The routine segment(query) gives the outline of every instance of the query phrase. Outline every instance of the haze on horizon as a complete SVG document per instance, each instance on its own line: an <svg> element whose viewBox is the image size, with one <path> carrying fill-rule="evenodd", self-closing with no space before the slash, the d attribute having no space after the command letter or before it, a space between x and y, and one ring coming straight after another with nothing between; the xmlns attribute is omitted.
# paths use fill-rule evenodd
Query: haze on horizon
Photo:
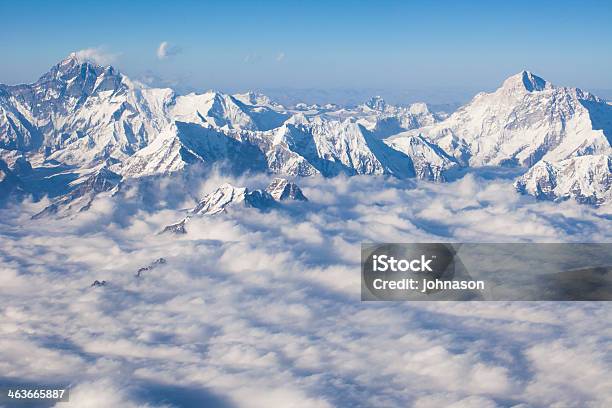
<svg viewBox="0 0 612 408"><path fill-rule="evenodd" d="M155 2L146 7L111 0L103 3L86 2L57 4L38 1L0 3L0 15L10 16L0 27L0 52L3 56L0 72L0 83L30 83L72 51L82 50L102 64L112 64L132 78L142 80L156 86L169 86L181 91L216 89L228 92L263 90L281 99L293 90L302 90L306 98L346 103L377 93L393 101L411 98L436 103L465 101L477 91L495 89L508 76L527 69L558 85L579 87L611 99L612 39L612 4L604 1L518 1L511 4L493 4L483 1L472 1L462 4L444 0L431 4L385 1L370 4L355 1L315 2L182 1L169 4Z"/></svg>

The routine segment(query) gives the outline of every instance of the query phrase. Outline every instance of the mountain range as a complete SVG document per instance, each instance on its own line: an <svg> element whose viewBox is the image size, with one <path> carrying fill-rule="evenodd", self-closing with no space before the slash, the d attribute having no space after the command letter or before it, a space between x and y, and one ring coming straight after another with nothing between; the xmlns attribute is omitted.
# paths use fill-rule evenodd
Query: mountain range
<svg viewBox="0 0 612 408"><path fill-rule="evenodd" d="M196 164L207 166L217 163L234 172L267 172L292 178L319 174L328 177L339 175L387 175L441 182L451 179L458 170L488 166L521 167L526 171L515 183L517 191L545 199L559 200L574 198L581 202L598 205L611 200L610 162L612 155L612 104L577 88L558 87L527 71L511 76L495 92L479 94L452 114L431 111L426 104L418 103L407 106L391 106L377 96L358 106L316 105L298 104L288 108L261 94L249 93L230 95L214 91L197 94L180 95L168 88L150 88L130 79L111 66L101 66L72 54L31 84L19 85L0 85L0 198L15 195L50 196L54 201L42 214L57 213L67 209L86 210L97 193L114 190L125 180L178 173Z"/></svg>

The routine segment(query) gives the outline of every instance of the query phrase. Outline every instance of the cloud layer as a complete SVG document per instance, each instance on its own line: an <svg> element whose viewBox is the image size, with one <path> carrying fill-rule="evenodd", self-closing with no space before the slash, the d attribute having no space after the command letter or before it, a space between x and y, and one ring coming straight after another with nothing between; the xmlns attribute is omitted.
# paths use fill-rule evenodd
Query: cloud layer
<svg viewBox="0 0 612 408"><path fill-rule="evenodd" d="M545 203L515 194L509 181L487 181L473 174L453 183L440 185L371 177L299 180L309 202L266 213L248 210L191 220L187 236L156 235L164 226L178 220L195 199L225 181L255 187L267 185L270 177L258 176L231 179L209 173L206 178L161 180L117 200L99 199L88 212L69 220L28 221L28 215L42 204L24 204L20 211L10 207L0 212L0 297L0 376L13 381L66 382L74 385L69 406L189 406L250 407L295 406L321 407L344 406L486 407L505 406L609 406L612 402L609 356L610 306L606 303L496 302L452 303L363 303L359 301L359 242L366 241L400 242L438 240L479 241L611 241L610 208L594 209L572 203ZM136 270L163 256L168 262L135 277ZM108 281L105 287L89 287L95 279Z"/></svg>

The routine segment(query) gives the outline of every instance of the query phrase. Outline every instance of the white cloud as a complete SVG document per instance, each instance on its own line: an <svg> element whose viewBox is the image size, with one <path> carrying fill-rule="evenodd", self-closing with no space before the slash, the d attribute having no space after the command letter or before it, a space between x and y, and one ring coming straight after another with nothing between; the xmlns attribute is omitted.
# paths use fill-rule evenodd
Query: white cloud
<svg viewBox="0 0 612 408"><path fill-rule="evenodd" d="M80 50L75 52L75 55L80 59L85 61L89 61L101 65L109 65L115 62L119 54L115 53L108 52L104 47L100 46L98 47L88 48Z"/></svg>
<svg viewBox="0 0 612 408"><path fill-rule="evenodd" d="M284 52L279 52L276 57L276 61L279 62L283 61L284 60L286 56Z"/></svg>
<svg viewBox="0 0 612 408"><path fill-rule="evenodd" d="M28 220L33 203L0 211L0 282L14 282L0 287L0 372L13 378L43 381L49 377L74 384L74 403L80 406L157 406L163 403L180 405L188 394L192 405L257 407L264 406L343 406L492 407L509 403L528 406L610 406L610 362L605 359L610 306L605 302L360 303L359 298L359 243L363 241L465 240L610 241L609 209L596 209L569 202L559 204L540 202L515 194L509 181L486 182L474 176L444 185L370 177L298 180L310 202L280 212L235 211L216 217L193 218L185 236L156 235L164 226L179 219L194 200L182 190L201 196L225 181L257 188L269 182L269 176L224 177L212 172L205 177L163 180L149 186L153 203L170 202L169 208L143 207L136 193L117 202L98 200L90 211L70 220ZM136 270L163 256L168 262L135 277ZM108 281L107 287L90 288L95 279Z"/></svg>
<svg viewBox="0 0 612 408"><path fill-rule="evenodd" d="M159 45L156 52L157 58L161 60L177 55L183 51L179 46L171 44L166 41L162 41Z"/></svg>

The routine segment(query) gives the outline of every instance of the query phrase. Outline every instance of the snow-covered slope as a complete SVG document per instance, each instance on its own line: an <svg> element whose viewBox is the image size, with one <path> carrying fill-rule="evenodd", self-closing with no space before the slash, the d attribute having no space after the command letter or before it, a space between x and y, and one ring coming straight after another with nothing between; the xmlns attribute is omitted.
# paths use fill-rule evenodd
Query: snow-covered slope
<svg viewBox="0 0 612 408"><path fill-rule="evenodd" d="M223 184L214 191L208 194L191 210L187 213L186 217L177 223L166 226L162 232L178 233L183 234L187 232L186 225L191 218L195 216L209 216L216 215L227 212L229 210L252 208L262 211L268 211L274 208L278 208L281 202L292 200L299 201L307 201L307 199L297 185L283 178L275 178L268 186L265 190L256 189L252 191L245 187L236 187L228 183Z"/></svg>
<svg viewBox="0 0 612 408"><path fill-rule="evenodd" d="M292 200L303 201L307 201L307 199L304 195L302 191L297 184L293 183L288 180L284 178L275 178L266 189L266 190L275 200L279 201Z"/></svg>
<svg viewBox="0 0 612 408"><path fill-rule="evenodd" d="M439 147L426 139L421 135L389 139L387 143L393 148L405 154L411 158L416 175L419 179L436 181L440 182L445 180L445 171L459 166L454 158L450 156Z"/></svg>
<svg viewBox="0 0 612 408"><path fill-rule="evenodd" d="M515 186L519 192L533 195L539 199L556 200L562 200L573 198L582 203L598 205L612 200L612 156L606 155L594 155L577 157L553 163L546 161L542 161L533 166L529 171L515 182Z"/></svg>
<svg viewBox="0 0 612 408"><path fill-rule="evenodd" d="M450 116L432 112L427 105L391 106L378 96L356 107L306 105L288 109L272 101L264 95L252 93L229 95L213 91L200 94L178 95L169 89L147 88L130 80L111 66L99 66L71 54L33 84L12 86L0 85L0 150L16 154L3 154L1 158L22 156L35 166L64 166L77 174L87 174L102 167L129 179L180 172L194 164L209 165L223 163L222 168L237 172L267 172L292 176L382 174L444 182L446 172L457 167L510 165L529 167L543 160L553 163L580 156L612 154L612 105L578 89L557 87L526 71L508 78L498 90L489 94L482 93Z"/></svg>
<svg viewBox="0 0 612 408"><path fill-rule="evenodd" d="M295 115L274 133L274 144L285 146L291 151L302 157L320 173L326 176L333 176L341 173L348 174L392 174L402 177L414 176L414 170L409 158L403 154L392 149L375 137L362 125L351 119L341 120L329 120L318 117L310 118L303 115Z"/></svg>
<svg viewBox="0 0 612 408"><path fill-rule="evenodd" d="M241 188L235 187L230 184L225 184L203 198L191 212L192 215L215 215L225 211L232 206L240 205L244 207L255 208L261 210L267 210L271 208L275 205L275 199L268 193L261 190L255 190L251 191L245 187Z"/></svg>
<svg viewBox="0 0 612 408"><path fill-rule="evenodd" d="M148 89L137 86L111 66L103 67L78 59L74 53L56 65L36 82L30 85L0 86L0 147L30 151L41 151L50 159L55 159L67 164L84 165L111 157L124 159L149 143L168 121L165 112L166 105L173 100L173 92L169 89Z"/></svg>
<svg viewBox="0 0 612 408"><path fill-rule="evenodd" d="M247 105L267 107L276 110L285 111L285 108L280 104L274 101L266 95L259 93L249 92L231 95L236 99Z"/></svg>
<svg viewBox="0 0 612 408"><path fill-rule="evenodd" d="M529 167L541 160L556 161L583 155L612 153L610 142L612 138L612 107L593 95L575 88L556 87L526 70L507 79L498 90L489 94L483 92L442 122L394 136L390 139L397 145L399 139L422 135L451 155L464 165L474 166L495 165L517 165Z"/></svg>
<svg viewBox="0 0 612 408"><path fill-rule="evenodd" d="M182 170L186 167L195 163L211 164L218 162L227 163L228 167L237 172L250 171L265 171L267 167L266 159L261 149L255 144L242 139L240 133L228 129L224 131L208 124L198 124L175 121L163 130L153 142L133 155L122 165L118 167L123 175L127 177L139 177L160 174L166 174Z"/></svg>
<svg viewBox="0 0 612 408"><path fill-rule="evenodd" d="M33 218L39 218L49 215L54 215L61 218L71 216L78 212L87 211L97 196L102 193L107 193L112 194L120 184L122 177L105 167L102 167L84 175L71 183L72 187L71 191L64 195L57 198L48 206L40 212L34 215Z"/></svg>
<svg viewBox="0 0 612 408"><path fill-rule="evenodd" d="M453 165L442 151L426 144L403 152L385 143L352 118L343 120L306 116L298 114L284 122L282 126L267 132L222 128L209 123L185 123L177 121L162 131L158 138L126 160L121 172L124 176L134 177L178 171L195 162L208 163L225 162L238 171L263 171L296 176L307 176L318 174L326 176L364 174L391 174L401 178L418 176L430 180L441 180L440 172ZM425 161L431 158L434 162L430 165L435 171L425 171L420 169L430 167ZM420 163L418 173L412 161L411 155Z"/></svg>
<svg viewBox="0 0 612 408"><path fill-rule="evenodd" d="M268 130L279 126L290 115L264 106L250 106L228 95L211 91L200 95L194 94L178 96L170 89L147 88L133 82L110 66L102 67L87 61L79 60L75 54L71 54L33 84L12 86L0 85L0 148L15 150L44 153L46 159L83 166L98 163L110 157L123 161L140 149L147 147L175 121L212 125L219 128L261 130Z"/></svg>
<svg viewBox="0 0 612 408"><path fill-rule="evenodd" d="M200 123L209 123L217 127L226 127L232 129L257 130L268 130L278 127L290 116L286 113L274 110L266 106L255 106L249 105L232 96L212 91L201 94L193 94L177 97L169 112L172 119L185 122Z"/></svg>
<svg viewBox="0 0 612 408"><path fill-rule="evenodd" d="M94 168L107 161L113 164L112 169L126 177L139 177L180 171L194 163L226 162L236 170L269 171L275 173L304 176L316 174L331 176L338 174L391 174L401 177L423 176L429 179L440 179L428 171L415 170L410 158L381 141L381 137L394 132L434 123L439 119L423 103L405 107L390 106L377 97L363 105L349 110L330 104L304 113L288 110L263 95L252 93L229 95L212 91L181 96L168 89L147 88L131 81L112 67L99 66L72 54L31 85L0 86L0 148L18 150L37 157L36 162L51 161L83 168ZM430 152L419 159L435 155Z"/></svg>
<svg viewBox="0 0 612 408"><path fill-rule="evenodd" d="M353 116L362 117L362 123L375 134L380 137L385 137L405 131L432 125L442 120L442 115L430 111L429 107L424 103L415 103L407 107L395 106L387 104L381 97L375 96L363 104L358 107L357 112L352 112Z"/></svg>
<svg viewBox="0 0 612 408"><path fill-rule="evenodd" d="M193 209L189 211L186 217L177 223L166 226L161 233L186 233L186 224L193 216L212 215L222 214L231 208L255 208L262 211L268 211L276 205L276 201L268 192L261 190L255 190L251 191L245 187L236 187L228 183L226 183L217 188L217 189L203 198Z"/></svg>

